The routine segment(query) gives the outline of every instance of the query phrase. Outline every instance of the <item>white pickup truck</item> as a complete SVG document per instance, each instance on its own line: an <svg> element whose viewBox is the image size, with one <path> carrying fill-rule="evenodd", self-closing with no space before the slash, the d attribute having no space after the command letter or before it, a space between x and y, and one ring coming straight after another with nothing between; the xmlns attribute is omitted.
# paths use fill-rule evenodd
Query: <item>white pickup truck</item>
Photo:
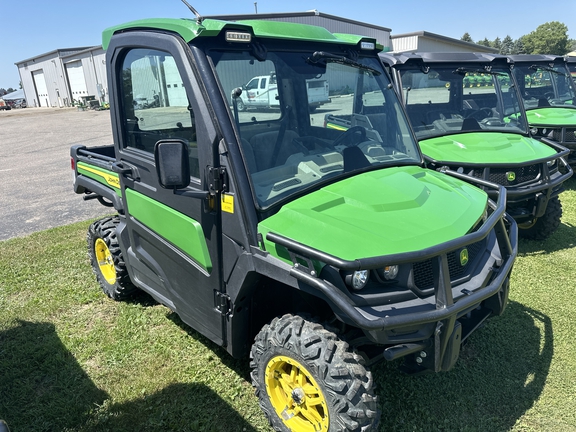
<svg viewBox="0 0 576 432"><path fill-rule="evenodd" d="M243 92L240 98L238 98L238 110L243 111L249 108L257 108L262 109L279 108L279 103L278 90L275 73L270 75L258 76L251 79L247 84L243 86ZM323 79L306 79L309 108L310 112L315 111L319 106L330 102L328 81Z"/></svg>
<svg viewBox="0 0 576 432"><path fill-rule="evenodd" d="M1 97L0 100L0 110L10 110L11 108L11 106L6 103Z"/></svg>

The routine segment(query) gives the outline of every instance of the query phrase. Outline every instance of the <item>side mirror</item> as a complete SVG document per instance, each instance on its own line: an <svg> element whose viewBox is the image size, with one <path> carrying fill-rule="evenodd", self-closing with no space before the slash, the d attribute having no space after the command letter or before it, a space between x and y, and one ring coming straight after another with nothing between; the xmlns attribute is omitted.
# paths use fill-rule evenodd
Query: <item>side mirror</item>
<svg viewBox="0 0 576 432"><path fill-rule="evenodd" d="M155 144L154 153L156 169L161 187L167 189L181 189L187 187L190 183L190 174L188 144L181 140L160 140Z"/></svg>

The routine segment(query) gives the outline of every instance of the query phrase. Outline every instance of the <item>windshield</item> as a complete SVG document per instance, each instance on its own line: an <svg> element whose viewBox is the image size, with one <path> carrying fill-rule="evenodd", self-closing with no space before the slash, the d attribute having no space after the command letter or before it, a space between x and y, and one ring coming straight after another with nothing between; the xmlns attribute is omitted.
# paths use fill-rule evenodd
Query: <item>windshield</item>
<svg viewBox="0 0 576 432"><path fill-rule="evenodd" d="M516 133L527 133L527 127L520 106L517 93L508 68L492 68L490 73L477 67L468 68L451 65L452 66L439 66L404 68L400 70L402 90L407 112L418 139L426 139L453 133L489 131Z"/></svg>
<svg viewBox="0 0 576 432"><path fill-rule="evenodd" d="M421 156L396 95L377 58L373 57L353 61L342 58L343 54L329 55L325 51L281 52L267 52L265 60L258 60L248 52L230 52L214 51L210 54L228 101L240 137L245 163L250 174L254 194L260 207L264 208L303 192L366 170L406 164L420 164Z"/></svg>
<svg viewBox="0 0 576 432"><path fill-rule="evenodd" d="M573 81L568 70L564 64L554 66L531 64L516 64L514 71L515 77L521 90L522 96L524 100L524 105L527 110L532 109L553 106L568 107L572 108L576 106L576 95Z"/></svg>
<svg viewBox="0 0 576 432"><path fill-rule="evenodd" d="M576 81L576 61L574 61L570 60L569 62L568 60L567 66L570 72L572 78L575 83Z"/></svg>

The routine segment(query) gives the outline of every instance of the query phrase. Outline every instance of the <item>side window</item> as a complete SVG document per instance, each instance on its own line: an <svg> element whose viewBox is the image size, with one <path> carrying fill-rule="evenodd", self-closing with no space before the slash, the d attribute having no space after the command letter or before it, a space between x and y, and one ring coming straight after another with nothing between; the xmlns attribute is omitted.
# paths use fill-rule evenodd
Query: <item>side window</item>
<svg viewBox="0 0 576 432"><path fill-rule="evenodd" d="M152 154L156 142L162 139L181 139L189 145L191 175L199 178L199 166L194 113L189 107L188 96L174 58L168 52L146 49L133 49L127 53L124 59L121 72L121 80L122 84L121 95L123 101L124 137L125 147L134 148Z"/></svg>

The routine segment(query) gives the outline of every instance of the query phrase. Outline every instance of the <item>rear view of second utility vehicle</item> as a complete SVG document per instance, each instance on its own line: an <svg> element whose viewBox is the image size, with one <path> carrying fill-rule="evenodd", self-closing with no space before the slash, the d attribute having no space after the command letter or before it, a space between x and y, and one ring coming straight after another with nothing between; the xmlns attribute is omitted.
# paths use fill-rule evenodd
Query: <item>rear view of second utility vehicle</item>
<svg viewBox="0 0 576 432"><path fill-rule="evenodd" d="M446 168L502 185L508 189L507 212L517 220L520 235L527 239L544 240L559 227L562 211L559 195L563 189L563 184L572 174L572 170L564 159L570 151L551 139L543 138L539 141L531 137L522 100L512 75L511 61L506 56L470 53L422 53L418 54L381 54L381 59L391 67L397 89L401 96L429 167L435 169Z"/></svg>

